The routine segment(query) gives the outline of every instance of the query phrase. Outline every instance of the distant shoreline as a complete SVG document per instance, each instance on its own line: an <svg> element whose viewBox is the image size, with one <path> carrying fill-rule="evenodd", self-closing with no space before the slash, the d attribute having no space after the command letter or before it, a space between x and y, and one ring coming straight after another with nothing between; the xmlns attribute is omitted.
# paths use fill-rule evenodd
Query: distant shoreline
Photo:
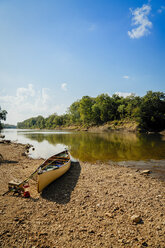
<svg viewBox="0 0 165 248"><path fill-rule="evenodd" d="M20 128L16 127L16 129L22 129L41 130L54 130L73 131L77 131L94 132L98 132L96 133L103 132L109 132L113 131L120 132L128 132L137 133L158 134L165 135L165 129L161 131L155 131L151 132L146 130L139 130L138 124L134 121L126 121L120 122L122 121L117 122L117 121L115 122L107 123L103 125L84 126L76 125L65 126L61 126L54 128Z"/></svg>

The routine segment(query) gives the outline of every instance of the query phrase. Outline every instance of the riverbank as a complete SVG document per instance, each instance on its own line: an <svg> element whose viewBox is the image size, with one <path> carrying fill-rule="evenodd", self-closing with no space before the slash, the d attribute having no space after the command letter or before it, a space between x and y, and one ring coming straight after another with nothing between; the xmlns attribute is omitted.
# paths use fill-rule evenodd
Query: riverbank
<svg viewBox="0 0 165 248"><path fill-rule="evenodd" d="M98 125L79 125L61 126L57 126L54 130L58 130L75 131L84 131L96 133L117 131L118 132L122 132L141 133L147 133L149 134L154 133L158 134L165 135L165 130L159 131L151 132L147 130L141 129L138 122L131 120L124 119L122 120L117 120L105 123L106 124ZM51 127L50 130L53 130ZM40 129L35 129L38 130ZM44 130L43 128L42 130ZM46 130L48 130L47 128Z"/></svg>
<svg viewBox="0 0 165 248"><path fill-rule="evenodd" d="M36 130L54 130L73 131L85 131L94 133L109 132L115 131L120 132L142 133L147 133L149 134L154 133L158 134L165 135L165 130L159 131L151 131L140 128L140 126L138 122L134 120L126 119L121 119L123 120L118 120L110 121L101 125L86 125L88 124L82 125L72 125L66 126L68 125L57 125L56 127L44 128L27 127L27 126L21 128ZM18 129L22 129L20 128L18 127Z"/></svg>
<svg viewBox="0 0 165 248"><path fill-rule="evenodd" d="M98 133L102 132L117 131L134 132L138 132L138 124L136 122L124 121L113 121L99 126L97 125L83 126L77 125L79 126L74 125L70 126L62 126L55 129L60 130L58 129L62 130L79 131L85 131Z"/></svg>
<svg viewBox="0 0 165 248"><path fill-rule="evenodd" d="M30 190L31 198L24 198L11 195L1 196L7 189L8 182L16 178L23 180L35 170L43 160L34 160L25 155L25 145L14 143L7 143L5 144L0 144L0 153L3 158L0 164L0 246L3 247L61 247L120 247L164 247L165 223L165 183L130 168L120 167L113 164L106 164L72 163L71 169L62 177L45 189L40 196L36 191L35 181L30 181Z"/></svg>
<svg viewBox="0 0 165 248"><path fill-rule="evenodd" d="M85 126L87 127L81 126L76 126L62 127L56 129L59 130L79 131L86 131L95 133L108 132L113 132L111 131L118 132L128 132L135 133L158 134L165 136L165 130L163 130L159 132L158 131L152 132L148 132L150 131L140 129L138 123L133 121L132 122L128 121L112 121L114 122L104 124L99 126L94 125L92 126Z"/></svg>
<svg viewBox="0 0 165 248"><path fill-rule="evenodd" d="M56 128L57 130L61 129L62 130L79 131L85 131L98 133L103 132L115 131L134 132L139 132L139 125L136 121L123 119L124 120L119 120L111 121L101 125L76 125L64 126L60 126Z"/></svg>

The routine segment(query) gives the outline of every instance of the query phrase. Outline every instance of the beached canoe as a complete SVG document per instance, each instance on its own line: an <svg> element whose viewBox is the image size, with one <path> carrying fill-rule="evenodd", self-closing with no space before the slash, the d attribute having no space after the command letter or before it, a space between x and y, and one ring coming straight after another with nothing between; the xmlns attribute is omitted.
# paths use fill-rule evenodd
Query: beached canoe
<svg viewBox="0 0 165 248"><path fill-rule="evenodd" d="M66 150L64 151L52 156L46 160L44 162L38 169L37 174L38 174L37 179L38 177L38 184L37 188L38 192L40 192L47 186L55 180L61 176L69 170L71 163L70 155L68 151Z"/></svg>

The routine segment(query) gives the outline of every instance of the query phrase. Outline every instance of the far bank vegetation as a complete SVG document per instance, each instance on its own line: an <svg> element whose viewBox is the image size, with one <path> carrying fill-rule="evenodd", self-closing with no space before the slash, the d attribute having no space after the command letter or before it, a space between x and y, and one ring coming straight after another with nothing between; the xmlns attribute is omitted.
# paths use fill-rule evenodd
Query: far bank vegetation
<svg viewBox="0 0 165 248"><path fill-rule="evenodd" d="M146 95L142 97L136 96L133 94L125 98L119 96L115 94L112 97L107 94L101 94L96 97L84 96L79 100L73 102L66 113L62 115L53 114L46 118L42 116L34 117L18 123L17 127L19 128L52 129L74 127L79 128L86 128L107 125L109 126L109 128L127 123L136 123L136 129L140 131L160 131L165 129L165 94L162 92L156 92L148 91Z"/></svg>

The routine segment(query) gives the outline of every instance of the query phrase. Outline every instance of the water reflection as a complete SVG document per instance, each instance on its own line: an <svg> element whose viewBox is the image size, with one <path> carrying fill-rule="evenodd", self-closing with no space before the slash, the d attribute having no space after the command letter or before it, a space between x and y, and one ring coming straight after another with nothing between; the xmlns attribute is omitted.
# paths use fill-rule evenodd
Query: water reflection
<svg viewBox="0 0 165 248"><path fill-rule="evenodd" d="M71 153L72 157L81 161L94 162L98 161L107 162L115 161L119 165L132 167L140 169L149 169L153 171L152 175L165 180L165 136L152 134L146 135L148 134L120 133L118 132L104 133L71 132L51 131L17 130L11 130L7 129L2 131L4 135L5 133L5 138L25 144L30 143L35 147L35 151L30 150L30 157L37 158L41 157L45 159L54 154L59 152L65 148L68 147ZM50 195L53 201L57 201L59 197ZM69 194L68 195L68 201L69 199ZM45 197L45 194L42 196ZM60 201L62 202L62 198Z"/></svg>
<svg viewBox="0 0 165 248"><path fill-rule="evenodd" d="M74 132L53 132L55 133L49 132L44 133L42 132L26 132L20 134L24 136L29 140L38 142L38 144L47 141L45 145L45 150L49 151L50 145L56 146L61 145L65 146L69 148L73 157L82 161L94 162L98 160L105 161L111 160L115 161L142 160L151 159L155 159L159 160L161 159L165 159L165 141L163 140L161 135L149 134L151 135L128 133L118 133L114 132L108 133L100 133Z"/></svg>

